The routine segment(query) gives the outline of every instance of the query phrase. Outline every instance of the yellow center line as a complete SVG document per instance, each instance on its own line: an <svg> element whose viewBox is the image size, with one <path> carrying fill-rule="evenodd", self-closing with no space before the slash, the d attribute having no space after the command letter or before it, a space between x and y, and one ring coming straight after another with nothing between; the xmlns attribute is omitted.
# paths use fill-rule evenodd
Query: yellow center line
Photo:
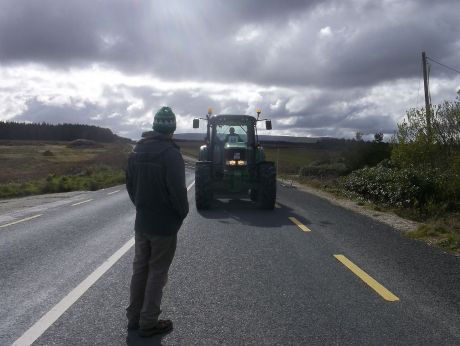
<svg viewBox="0 0 460 346"><path fill-rule="evenodd" d="M304 232L311 232L311 230L306 226L302 224L299 220L294 217L289 217L289 220L293 222L295 224Z"/></svg>
<svg viewBox="0 0 460 346"><path fill-rule="evenodd" d="M37 218L38 217L42 216L42 214L38 214L36 215L19 220L6 224L2 225L0 225L0 228L3 228L9 226L26 221Z"/></svg>
<svg viewBox="0 0 460 346"><path fill-rule="evenodd" d="M89 200L85 200L77 203L72 204L71 206L75 206L85 203L92 201L94 199L87 199Z"/></svg>
<svg viewBox="0 0 460 346"><path fill-rule="evenodd" d="M356 275L369 286L373 289L384 299L388 301L399 301L399 298L383 286L361 269L343 255L334 255L334 257L344 265Z"/></svg>
<svg viewBox="0 0 460 346"><path fill-rule="evenodd" d="M115 190L117 191L113 191L106 194L109 195L110 195L114 194L118 192L120 192L120 190Z"/></svg>

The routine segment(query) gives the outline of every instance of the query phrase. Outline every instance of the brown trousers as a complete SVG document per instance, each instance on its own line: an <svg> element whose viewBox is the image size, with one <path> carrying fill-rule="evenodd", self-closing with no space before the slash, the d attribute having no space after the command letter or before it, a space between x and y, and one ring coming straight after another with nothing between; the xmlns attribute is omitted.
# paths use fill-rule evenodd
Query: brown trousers
<svg viewBox="0 0 460 346"><path fill-rule="evenodd" d="M158 322L158 318L161 312L160 308L161 304L163 289L167 282L169 268L174 257L177 241L177 235L168 237L147 235L136 231L135 236L135 254L133 264L133 272L130 289L130 303L127 309L127 317L130 322L139 321L140 328L149 328L155 326Z"/></svg>

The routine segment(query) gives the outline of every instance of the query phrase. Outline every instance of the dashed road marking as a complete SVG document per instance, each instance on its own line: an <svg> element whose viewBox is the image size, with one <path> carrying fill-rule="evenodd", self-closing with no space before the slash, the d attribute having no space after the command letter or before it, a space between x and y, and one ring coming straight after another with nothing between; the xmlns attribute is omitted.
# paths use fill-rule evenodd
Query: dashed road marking
<svg viewBox="0 0 460 346"><path fill-rule="evenodd" d="M38 214L36 215L19 220L6 224L2 225L0 225L0 228L2 228L16 224L30 220L34 219L38 217L42 216L42 214Z"/></svg>
<svg viewBox="0 0 460 346"><path fill-rule="evenodd" d="M118 250L113 255L94 271L75 288L32 326L20 337L11 346L26 346L30 345L42 335L54 322L78 300L96 281L120 259L134 244L134 237L132 237ZM195 182L192 182L187 188L187 192L192 188ZM89 200L80 203L88 202Z"/></svg>
<svg viewBox="0 0 460 346"><path fill-rule="evenodd" d="M75 206L80 205L91 201L94 199L87 199L89 200L85 200L77 203L72 204L71 206Z"/></svg>
<svg viewBox="0 0 460 346"><path fill-rule="evenodd" d="M109 195L110 195L120 192L120 190L115 190L117 191L113 191L106 194Z"/></svg>
<svg viewBox="0 0 460 346"><path fill-rule="evenodd" d="M334 257L344 265L356 275L369 286L373 289L384 299L388 301L399 301L399 298L374 279L343 255L334 255Z"/></svg>
<svg viewBox="0 0 460 346"><path fill-rule="evenodd" d="M303 224L297 219L294 217L289 217L289 221L290 220L295 224L304 232L311 232L311 231L308 227Z"/></svg>

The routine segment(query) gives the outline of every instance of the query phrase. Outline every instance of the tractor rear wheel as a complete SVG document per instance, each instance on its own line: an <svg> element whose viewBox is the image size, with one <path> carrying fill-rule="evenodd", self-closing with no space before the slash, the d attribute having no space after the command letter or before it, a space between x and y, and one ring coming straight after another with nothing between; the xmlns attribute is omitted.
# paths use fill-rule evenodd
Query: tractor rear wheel
<svg viewBox="0 0 460 346"><path fill-rule="evenodd" d="M212 183L211 168L211 164L206 162L197 162L195 168L195 196L196 206L198 210L210 209L213 198Z"/></svg>
<svg viewBox="0 0 460 346"><path fill-rule="evenodd" d="M276 200L276 171L275 167L273 163L261 163L259 167L259 188L257 191L257 204L259 208L266 209L274 209Z"/></svg>

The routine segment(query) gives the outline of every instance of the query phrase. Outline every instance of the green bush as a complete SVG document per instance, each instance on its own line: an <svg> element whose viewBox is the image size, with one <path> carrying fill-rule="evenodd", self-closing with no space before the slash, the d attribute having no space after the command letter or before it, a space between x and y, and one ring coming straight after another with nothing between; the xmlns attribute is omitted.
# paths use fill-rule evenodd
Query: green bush
<svg viewBox="0 0 460 346"><path fill-rule="evenodd" d="M11 184L4 184L0 185L0 195L5 197L6 198L12 197L15 196L20 196L20 194L18 194L19 188L19 184L15 184L9 183Z"/></svg>
<svg viewBox="0 0 460 346"><path fill-rule="evenodd" d="M440 209L445 210L454 207L460 196L460 179L458 174L452 171L442 171L438 169L427 169L423 170L412 168L402 168L392 167L387 161L375 167L367 168L352 172L349 176L345 177L342 182L345 189L354 192L371 201L390 206L401 208L414 208L429 214L437 213L435 212Z"/></svg>
<svg viewBox="0 0 460 346"><path fill-rule="evenodd" d="M41 193L45 194L48 193L52 193L59 192L59 186L58 179L55 177L48 176L45 183L43 184L42 185L41 189ZM39 184L42 182L38 181L35 183Z"/></svg>

